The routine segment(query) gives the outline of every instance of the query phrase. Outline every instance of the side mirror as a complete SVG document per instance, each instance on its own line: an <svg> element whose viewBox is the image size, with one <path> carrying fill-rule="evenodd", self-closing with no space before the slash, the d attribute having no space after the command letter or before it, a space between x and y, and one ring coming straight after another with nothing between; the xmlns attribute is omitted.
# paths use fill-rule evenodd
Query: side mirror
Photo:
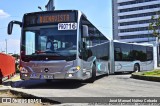
<svg viewBox="0 0 160 106"><path fill-rule="evenodd" d="M83 25L83 37L88 37L89 35L88 30L88 26L87 25Z"/></svg>
<svg viewBox="0 0 160 106"><path fill-rule="evenodd" d="M12 33L13 25L13 21L11 21L8 25L8 30L7 31L10 36Z"/></svg>
<svg viewBox="0 0 160 106"><path fill-rule="evenodd" d="M10 35L12 34L13 26L13 24L16 24L20 26L21 28L22 26L22 22L16 21L11 21L8 25L7 33Z"/></svg>

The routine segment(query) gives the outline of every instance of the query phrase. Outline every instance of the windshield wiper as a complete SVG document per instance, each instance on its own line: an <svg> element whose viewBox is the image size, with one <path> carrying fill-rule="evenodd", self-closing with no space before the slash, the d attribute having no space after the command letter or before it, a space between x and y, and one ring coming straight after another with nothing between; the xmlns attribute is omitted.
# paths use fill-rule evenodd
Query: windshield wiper
<svg viewBox="0 0 160 106"><path fill-rule="evenodd" d="M72 54L68 52L64 52L58 51L60 52L56 51L37 51L36 53L32 53L32 55L52 55L57 56L70 57L74 56L76 54Z"/></svg>
<svg viewBox="0 0 160 106"><path fill-rule="evenodd" d="M58 53L59 52L49 51L43 51L45 52L40 52L32 53L32 55L42 55L47 54L59 56L64 56Z"/></svg>

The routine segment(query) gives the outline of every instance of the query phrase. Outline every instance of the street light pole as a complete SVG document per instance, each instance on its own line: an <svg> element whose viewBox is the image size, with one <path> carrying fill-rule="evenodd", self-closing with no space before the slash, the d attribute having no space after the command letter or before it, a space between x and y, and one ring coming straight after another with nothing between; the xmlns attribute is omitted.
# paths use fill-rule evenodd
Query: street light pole
<svg viewBox="0 0 160 106"><path fill-rule="evenodd" d="M6 45L6 55L7 53L7 39L5 39Z"/></svg>
<svg viewBox="0 0 160 106"><path fill-rule="evenodd" d="M39 5L38 8L39 9L42 11L43 11L41 7Z"/></svg>

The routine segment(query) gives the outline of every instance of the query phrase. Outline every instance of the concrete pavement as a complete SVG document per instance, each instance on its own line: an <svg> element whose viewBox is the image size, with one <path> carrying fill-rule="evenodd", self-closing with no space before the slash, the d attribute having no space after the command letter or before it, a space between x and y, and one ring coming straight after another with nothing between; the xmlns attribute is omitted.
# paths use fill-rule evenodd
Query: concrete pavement
<svg viewBox="0 0 160 106"><path fill-rule="evenodd" d="M44 80L33 80L21 81L18 77L18 76L13 79L13 83L12 81L8 81L4 83L7 85L9 83L14 87L9 89L19 92L22 92L28 94L33 95L37 97L42 97L50 99L56 99L52 97L159 97L160 93L159 86L160 88L160 83L158 82L153 82L140 80L132 79L129 77L132 75L128 74L123 74L125 75L113 75L100 77L93 83L82 83L75 81L54 81L50 83L46 83L46 81Z"/></svg>
<svg viewBox="0 0 160 106"><path fill-rule="evenodd" d="M54 81L51 83L46 83L46 81L44 80L31 80L23 81L19 80L15 82L12 83L12 89L22 91L27 93L34 94L38 96L49 97L132 97L151 96L155 97L155 96L159 97L160 93L159 89L160 83L156 82L142 81L143 80L130 79L130 74L128 75L115 75L105 76L96 80L94 83L82 83L74 81ZM154 91L153 89L154 87Z"/></svg>

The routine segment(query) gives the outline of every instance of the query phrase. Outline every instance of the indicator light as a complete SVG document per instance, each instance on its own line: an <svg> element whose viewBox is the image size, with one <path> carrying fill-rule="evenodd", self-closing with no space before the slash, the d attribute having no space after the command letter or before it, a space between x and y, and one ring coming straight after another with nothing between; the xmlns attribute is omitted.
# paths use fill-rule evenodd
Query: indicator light
<svg viewBox="0 0 160 106"><path fill-rule="evenodd" d="M76 69L79 70L80 70L80 66L77 66Z"/></svg>

